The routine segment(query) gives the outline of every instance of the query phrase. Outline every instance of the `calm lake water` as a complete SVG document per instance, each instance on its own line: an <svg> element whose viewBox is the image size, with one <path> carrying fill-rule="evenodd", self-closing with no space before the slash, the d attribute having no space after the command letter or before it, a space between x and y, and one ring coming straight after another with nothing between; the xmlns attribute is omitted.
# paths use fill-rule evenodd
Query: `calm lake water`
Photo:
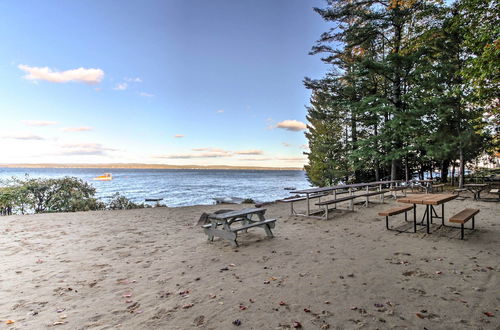
<svg viewBox="0 0 500 330"><path fill-rule="evenodd" d="M28 173L31 178L57 178L67 176L80 178L92 184L96 189L96 196L103 200L108 200L114 193L119 192L135 202L144 202L145 198L164 198L161 202L169 206L208 205L216 203L214 198L226 198L230 197L249 198L262 202L275 200L290 196L289 192L283 188L291 187L301 189L311 187L303 171L225 170L180 170L160 169L156 170L142 169L102 169L44 168L40 169L26 168L0 168L0 180L5 180L14 177L22 178ZM104 173L112 173L113 181L94 181L93 178Z"/></svg>

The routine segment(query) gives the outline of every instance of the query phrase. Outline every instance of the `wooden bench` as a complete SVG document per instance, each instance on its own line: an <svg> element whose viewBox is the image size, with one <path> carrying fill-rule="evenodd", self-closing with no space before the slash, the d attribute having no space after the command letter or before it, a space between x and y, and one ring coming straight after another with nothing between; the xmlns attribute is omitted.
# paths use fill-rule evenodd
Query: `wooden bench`
<svg viewBox="0 0 500 330"><path fill-rule="evenodd" d="M369 197L378 195L382 195L381 198L382 204L384 201L384 194L388 192L387 190L381 190L379 191L375 191L362 194L355 196L358 197L365 197L366 199L365 203L364 201L366 207L368 207L369 201Z"/></svg>
<svg viewBox="0 0 500 330"><path fill-rule="evenodd" d="M389 225L389 216L397 215L398 214L405 213L405 223L407 220L407 212L413 209L413 205L408 205L410 206L404 206L392 208L378 213L379 216L385 216L386 222L386 226L387 230L391 230L401 232L405 232L399 230L390 228ZM414 232L416 232L416 221L414 218Z"/></svg>
<svg viewBox="0 0 500 330"><path fill-rule="evenodd" d="M498 196L498 200L500 200L500 189L496 189L498 188L494 189L490 189L492 190L488 191L492 194L497 194Z"/></svg>
<svg viewBox="0 0 500 330"><path fill-rule="evenodd" d="M440 187L441 192L445 191L444 190L444 186L446 185L442 184L435 184L437 185L432 185L432 192L438 191Z"/></svg>
<svg viewBox="0 0 500 330"><path fill-rule="evenodd" d="M322 207L320 206L325 206L325 218L328 219L328 212L329 210L328 205L335 204L345 201L352 200L360 196L353 195L349 195L351 196L340 197L342 198L336 198L334 199L321 202L314 204L316 205ZM353 210L353 206L351 203L351 210Z"/></svg>
<svg viewBox="0 0 500 330"><path fill-rule="evenodd" d="M457 193L458 196L460 196L460 192L463 192L468 190L464 188L457 188L453 190L453 193Z"/></svg>
<svg viewBox="0 0 500 330"><path fill-rule="evenodd" d="M305 196L301 196L299 197L295 197L278 200L278 202L288 203L292 203L290 204L291 208L291 212L290 215L292 215L297 214L297 213L294 208L294 205L293 205L295 202L307 200L307 197ZM317 194L316 194L309 196L309 199L317 198L322 199L320 198L329 194L327 193L319 193Z"/></svg>
<svg viewBox="0 0 500 330"><path fill-rule="evenodd" d="M393 198L396 199L397 199L397 193L398 191L402 191L403 192L403 196L406 196L406 190L410 187L406 186L392 186L394 187L390 187L389 190L390 191Z"/></svg>
<svg viewBox="0 0 500 330"><path fill-rule="evenodd" d="M208 232L217 233L217 236L230 240L230 243L234 246L238 246L237 239L237 233L240 231L247 231L247 229L254 227L261 227L265 230L267 237L274 237L271 229L275 227L276 219L267 219L263 221L252 222L248 223L248 219L241 218L236 220L235 222L244 220L243 221L244 224L242 226L232 227L227 230L219 230L212 228L212 224L210 223L202 226L208 235ZM226 226L223 224L218 222L217 226Z"/></svg>
<svg viewBox="0 0 500 330"><path fill-rule="evenodd" d="M472 225L471 230L475 230L475 215L479 213L480 209L470 209L468 208L463 210L449 218L449 222L455 223L459 223L461 225L460 230L461 228L461 239L465 238L464 237L464 224L471 219L472 219Z"/></svg>

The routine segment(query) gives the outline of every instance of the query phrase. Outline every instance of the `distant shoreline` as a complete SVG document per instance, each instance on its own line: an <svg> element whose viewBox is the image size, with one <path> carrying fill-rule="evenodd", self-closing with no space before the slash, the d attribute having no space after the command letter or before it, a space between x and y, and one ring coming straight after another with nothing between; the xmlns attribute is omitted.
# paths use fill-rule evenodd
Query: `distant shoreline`
<svg viewBox="0 0 500 330"><path fill-rule="evenodd" d="M107 169L181 169L212 170L303 170L303 168L293 167L268 167L246 166L209 165L204 166L202 165L175 165L153 164L123 163L99 164L72 164L42 163L40 164L0 164L0 167L9 168L84 168Z"/></svg>

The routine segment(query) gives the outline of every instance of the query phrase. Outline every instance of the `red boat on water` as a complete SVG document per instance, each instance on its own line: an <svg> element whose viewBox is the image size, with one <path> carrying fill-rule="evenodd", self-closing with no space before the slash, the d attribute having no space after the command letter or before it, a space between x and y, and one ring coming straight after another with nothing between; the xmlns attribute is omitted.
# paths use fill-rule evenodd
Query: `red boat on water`
<svg viewBox="0 0 500 330"><path fill-rule="evenodd" d="M102 175L98 176L94 178L93 179L93 180L100 181L111 181L112 179L112 174L110 173L105 173Z"/></svg>

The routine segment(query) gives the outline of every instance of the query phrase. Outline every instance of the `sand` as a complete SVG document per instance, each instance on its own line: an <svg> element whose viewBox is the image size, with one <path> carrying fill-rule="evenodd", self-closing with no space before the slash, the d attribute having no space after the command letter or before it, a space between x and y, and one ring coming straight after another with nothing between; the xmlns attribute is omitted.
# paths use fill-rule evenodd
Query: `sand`
<svg viewBox="0 0 500 330"><path fill-rule="evenodd" d="M421 226L418 233L398 233L386 230L384 220L376 213L399 203L390 198L383 204L372 204L368 207L356 206L354 212L335 213L329 221L289 215L289 204L268 204L266 216L277 218L274 238L269 239L259 227L239 235L237 249L220 239L208 243L201 228L194 226L201 213L224 208L243 208L249 205L225 205L51 214L0 217L0 329L246 329L288 329L299 326L308 329L500 329L500 202L478 202L468 199L454 200L446 204L447 215L466 207L481 208L476 223L477 231L466 234L465 240L459 240L459 231L434 228L429 236ZM391 223L403 223L402 216L397 216Z"/></svg>

